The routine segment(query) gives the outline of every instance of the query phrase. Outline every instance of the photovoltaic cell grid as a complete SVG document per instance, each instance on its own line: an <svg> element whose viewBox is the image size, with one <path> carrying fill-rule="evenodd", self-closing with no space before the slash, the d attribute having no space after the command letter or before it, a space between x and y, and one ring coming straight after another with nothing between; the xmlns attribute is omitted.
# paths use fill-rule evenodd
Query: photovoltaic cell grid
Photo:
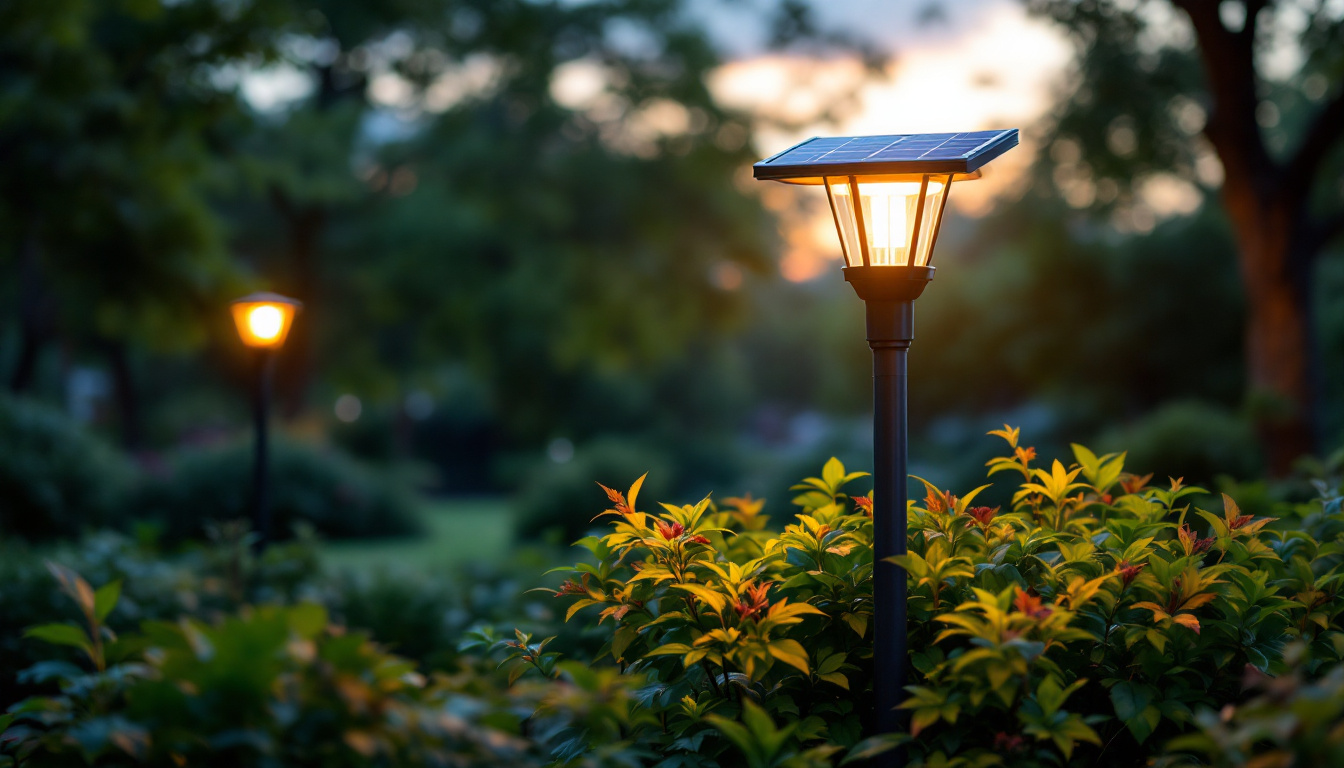
<svg viewBox="0 0 1344 768"><path fill-rule="evenodd" d="M783 179L806 176L862 174L950 172L969 173L1018 144L1018 129L951 133L813 138L754 165L754 176L759 179Z"/></svg>

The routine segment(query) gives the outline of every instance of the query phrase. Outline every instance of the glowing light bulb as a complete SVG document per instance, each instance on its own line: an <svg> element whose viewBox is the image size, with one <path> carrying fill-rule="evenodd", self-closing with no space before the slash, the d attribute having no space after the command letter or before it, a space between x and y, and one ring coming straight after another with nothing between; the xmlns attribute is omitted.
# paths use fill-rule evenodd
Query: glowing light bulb
<svg viewBox="0 0 1344 768"><path fill-rule="evenodd" d="M870 264L874 266L902 266L910 263L909 252L917 213L923 204L924 210L915 266L927 265L930 233L937 229L943 183L930 180L921 199L921 182L874 182L858 184L859 205ZM836 223L845 246L848 263L852 266L862 264L859 222L855 220L851 197L851 188L846 180L831 181L830 188L836 204Z"/></svg>
<svg viewBox="0 0 1344 768"><path fill-rule="evenodd" d="M252 308L248 315L248 328L257 339L264 341L274 340L280 334L284 327L284 315L278 307L264 305Z"/></svg>
<svg viewBox="0 0 1344 768"><path fill-rule="evenodd" d="M274 293L255 293L231 302L230 308L240 340L247 346L258 349L278 349L284 344L295 316L302 306L299 302Z"/></svg>

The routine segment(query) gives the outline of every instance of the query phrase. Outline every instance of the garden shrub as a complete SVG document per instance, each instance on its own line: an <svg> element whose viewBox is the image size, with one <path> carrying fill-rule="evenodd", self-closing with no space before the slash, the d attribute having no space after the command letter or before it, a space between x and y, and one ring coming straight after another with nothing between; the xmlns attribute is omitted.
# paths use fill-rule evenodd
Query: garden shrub
<svg viewBox="0 0 1344 768"><path fill-rule="evenodd" d="M1242 479L1255 477L1264 470L1259 443L1249 420L1225 409L1200 401L1179 401L1164 405L1122 428L1110 430L1099 439L1103 445L1126 450L1131 463L1162 476L1175 474L1201 482L1212 482L1221 475Z"/></svg>
<svg viewBox="0 0 1344 768"><path fill-rule="evenodd" d="M269 547L258 557L249 546L245 525L216 526L209 541L167 553L113 532L104 532L77 543L36 552L19 547L0 547L0 666L0 702L11 702L40 691L38 686L18 683L18 672L51 656L50 650L23 638L24 628L60 618L78 618L44 567L44 557L58 561L97 584L121 581L123 589L117 610L107 618L109 628L119 634L133 633L144 621L190 617L205 620L237 610L245 604L315 602L327 608L334 623L372 635L391 650L431 670L452 670L461 658L456 646L465 629L480 622L523 623L525 629L559 629L564 648L582 654L601 645L581 636L579 626L555 627L564 612L547 595L523 592L553 563L548 552L517 551L508 563L480 563L434 573L389 569L362 570L322 568L316 541L307 535Z"/></svg>
<svg viewBox="0 0 1344 768"><path fill-rule="evenodd" d="M214 616L252 602L292 603L303 599L333 602L332 591L323 583L313 540L309 536L269 548L259 558L251 551L246 527L234 525L212 530L212 538L205 544L168 556L113 532L99 533L80 542L47 550L44 554L85 575L95 585L117 581L123 584L117 611L107 619L107 627L118 634L134 631L143 621ZM0 556L0 642L0 700L12 702L39 689L20 680L18 673L41 660L51 658L49 651L23 638L23 628L60 618L77 616L44 567L42 555L23 548L3 547Z"/></svg>
<svg viewBox="0 0 1344 768"><path fill-rule="evenodd" d="M572 458L563 463L548 462L535 468L517 494L517 536L526 540L550 537L566 544L595 529L591 501L595 487L593 477L632 477L646 471L659 479L659 487L652 490L660 493L671 487L675 480L672 463L667 455L636 442L618 439L602 439L577 448Z"/></svg>
<svg viewBox="0 0 1344 768"><path fill-rule="evenodd" d="M134 481L134 468L115 450L58 410L41 404L8 396L0 396L0 532L33 540L74 537L90 528L110 524Z"/></svg>
<svg viewBox="0 0 1344 768"><path fill-rule="evenodd" d="M530 630L558 633L565 649L578 653L596 649L602 641L592 642L582 637L579 625L557 626L564 615L560 607L546 595L525 592L526 587L537 581L553 561L551 552L515 551L506 563L471 563L459 568L429 573L390 569L367 571L344 570L330 575L321 600L344 625L366 631L399 655L412 658L431 669L448 669L459 659L457 645L465 630L477 624L508 624Z"/></svg>
<svg viewBox="0 0 1344 768"><path fill-rule="evenodd" d="M1194 713L1241 700L1241 669L1284 672L1283 648L1301 642L1304 668L1313 673L1338 667L1344 653L1343 528L1337 494L1290 512L1296 519L1277 521L1243 514L1229 496L1217 512L1191 508L1188 499L1205 492L1175 479L1162 483L1125 471L1125 454L1097 455L1075 444L1072 462L1041 465L1013 428L993 432L1008 442L1008 455L990 461L989 474L1009 473L1020 482L1009 507L993 508L973 503L987 485L959 496L926 482L923 503L910 503L909 553L899 561L910 572L910 617L909 756L913 765L1139 765L1195 726ZM796 487L799 512L781 533L768 530L760 501L736 498L637 512L638 482L625 494L609 489L613 532L578 542L592 554L555 593L568 602L570 619L594 616L609 640L594 662L648 678L638 697L647 725L635 725L633 739L666 757L662 765L825 763L842 749L876 749L901 738L862 743L863 708L871 699L871 501L844 490L858 475L831 461L822 474ZM552 673L563 661L521 638L498 644L513 671Z"/></svg>
<svg viewBox="0 0 1344 768"><path fill-rule="evenodd" d="M270 497L274 534L281 539L292 535L296 524L305 523L328 538L347 538L412 535L422 531L412 498L407 490L340 453L294 442L280 441L273 445L270 460ZM164 476L148 484L135 510L136 516L158 524L166 540L203 539L207 522L249 518L252 487L252 443L244 441L184 453Z"/></svg>
<svg viewBox="0 0 1344 768"><path fill-rule="evenodd" d="M1196 732L1173 740L1169 746L1170 754L1158 763L1165 768L1196 765L1224 768L1290 766L1344 766L1344 666L1335 665L1321 678L1305 674L1301 645L1294 645L1284 655L1294 662L1289 673L1276 677L1270 677L1252 668L1247 670L1243 686L1257 695L1245 703L1225 706L1221 711L1202 710L1195 715Z"/></svg>
<svg viewBox="0 0 1344 768"><path fill-rule="evenodd" d="M79 650L82 662L42 661L23 674L29 681L58 683L60 694L29 698L0 719L0 727L9 726L0 743L16 764L48 766L116 765L181 766L265 765L322 768L353 766L532 766L529 743L518 736L518 719L501 706L483 706L466 695L469 687L445 675L431 682L414 670L414 664L385 652L363 635L329 626L325 609L313 603L250 608L209 623L187 618L174 622L149 622L138 632L116 637L103 624L117 604L122 582L113 581L95 590L74 571L52 564L52 572L79 609L80 622L38 625L27 630L30 638Z"/></svg>
<svg viewBox="0 0 1344 768"><path fill-rule="evenodd" d="M27 685L55 689L13 705L0 718L0 765L49 766L283 766L319 768L428 766L462 768L535 768L552 763L552 754L572 753L574 766L628 766L648 752L622 736L636 718L637 677L569 661L557 666L558 680L509 682L503 672L476 656L458 656L450 667L424 675L411 660L389 654L363 632L333 623L325 606L304 600L211 611L209 619L187 614L175 621L148 620L137 629L114 633L108 622L127 609L127 583L117 579L95 588L72 569L48 562L47 570L72 610L72 620L31 626L24 636L44 654L18 677ZM579 735L603 740L591 750Z"/></svg>
<svg viewBox="0 0 1344 768"><path fill-rule="evenodd" d="M911 766L1070 766L1331 764L1339 750L1340 669L1344 669L1344 513L1338 488L1319 482L1320 499L1276 508L1275 518L1245 514L1229 496L1215 512L1191 506L1208 494L1175 478L1161 483L1125 470L1125 454L1096 455L1077 445L1069 462L1042 462L1006 427L1007 454L988 463L991 477L1012 476L1016 489L1002 509L976 503L988 485L958 495L924 482L924 500L908 504L911 664L906 711L909 735L863 738L872 696L871 497L850 490L861 477L834 460L794 489L797 511L780 531L771 526L762 501L743 497L639 511L643 477L624 493L607 488L609 533L580 540L591 557L570 568L548 601L599 648L522 630L503 636L486 624L466 632L457 655L422 685L408 661L390 656L358 633L327 626L326 612L314 605L248 607L120 632L99 651L94 640L110 587L74 589L82 620L29 634L80 649L82 668L60 655L40 660L23 679L58 681L62 690L22 702L0 744L33 752L32 765L82 764L84 750L101 764L171 764L381 765L404 764L817 768L858 760L902 742ZM371 614L387 585L370 590L349 612ZM478 657L487 648L502 658L498 673L483 667ZM407 610L430 611L437 602L405 601Z"/></svg>

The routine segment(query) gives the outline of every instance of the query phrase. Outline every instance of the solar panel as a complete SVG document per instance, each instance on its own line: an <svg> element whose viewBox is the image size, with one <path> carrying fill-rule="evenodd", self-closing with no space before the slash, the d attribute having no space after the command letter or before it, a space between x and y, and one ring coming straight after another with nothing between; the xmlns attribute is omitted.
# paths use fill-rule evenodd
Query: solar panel
<svg viewBox="0 0 1344 768"><path fill-rule="evenodd" d="M754 165L754 178L784 180L834 175L875 175L941 173L970 173L1018 144L1018 129L1007 129L975 132L812 138Z"/></svg>

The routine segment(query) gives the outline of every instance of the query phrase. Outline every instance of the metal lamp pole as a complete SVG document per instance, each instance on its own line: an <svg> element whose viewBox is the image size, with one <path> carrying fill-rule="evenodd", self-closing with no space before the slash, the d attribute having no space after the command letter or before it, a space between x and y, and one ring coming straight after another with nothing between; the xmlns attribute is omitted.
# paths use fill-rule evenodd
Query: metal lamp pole
<svg viewBox="0 0 1344 768"><path fill-rule="evenodd" d="M874 453L873 535L874 541L874 629L875 733L893 733L901 730L901 713L897 708L903 699L908 659L907 634L907 582L905 570L886 559L906 553L908 474L907 352L913 337L913 303L933 277L934 268L902 266L845 268L845 278L865 302L867 339L873 355ZM902 754L898 750L878 759L881 765L898 765Z"/></svg>
<svg viewBox="0 0 1344 768"><path fill-rule="evenodd" d="M901 695L905 686L907 653L906 632L907 580L905 570L885 559L906 553L907 445L908 424L907 403L907 353L912 338L913 302L867 301L867 338L873 354L874 452L874 595L882 598L875 601L875 679L884 683L876 687L876 731L886 733L898 731Z"/></svg>
<svg viewBox="0 0 1344 768"><path fill-rule="evenodd" d="M255 355L255 375L253 393L254 452L252 478L252 526L257 535L255 546L259 551L269 543L272 535L272 524L269 494L269 414L273 388L274 354L270 348L258 348Z"/></svg>

